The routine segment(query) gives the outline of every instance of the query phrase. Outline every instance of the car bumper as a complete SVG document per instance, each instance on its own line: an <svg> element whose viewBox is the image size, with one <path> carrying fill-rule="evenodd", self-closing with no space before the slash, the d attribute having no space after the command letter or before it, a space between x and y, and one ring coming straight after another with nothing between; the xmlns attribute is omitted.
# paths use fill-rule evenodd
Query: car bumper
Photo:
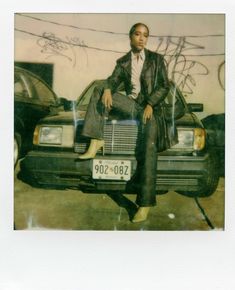
<svg viewBox="0 0 235 290"><path fill-rule="evenodd" d="M78 159L78 154L70 152L50 152L30 151L21 162L21 169L23 174L27 176L27 180L31 179L42 185L50 185L66 187L85 187L88 189L93 189L98 191L117 190L125 190L126 186L126 181L102 180L92 180L92 160L82 160ZM212 174L210 163L211 165L210 155L206 153L202 156L170 156L158 155L156 190L188 191L192 192L201 190L205 180ZM131 160L132 167L131 174L132 176L135 171L136 167L136 161L134 156L108 156L109 159L114 159ZM100 159L107 159L107 156L96 156Z"/></svg>

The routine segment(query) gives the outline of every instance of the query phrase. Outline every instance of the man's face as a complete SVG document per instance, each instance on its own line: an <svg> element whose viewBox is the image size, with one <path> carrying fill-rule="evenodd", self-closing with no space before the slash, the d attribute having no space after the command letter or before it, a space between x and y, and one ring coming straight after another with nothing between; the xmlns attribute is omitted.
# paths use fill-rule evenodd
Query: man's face
<svg viewBox="0 0 235 290"><path fill-rule="evenodd" d="M145 26L141 25L137 26L134 32L131 36L130 39L130 43L132 50L138 52L140 51L146 46L148 38L148 31Z"/></svg>

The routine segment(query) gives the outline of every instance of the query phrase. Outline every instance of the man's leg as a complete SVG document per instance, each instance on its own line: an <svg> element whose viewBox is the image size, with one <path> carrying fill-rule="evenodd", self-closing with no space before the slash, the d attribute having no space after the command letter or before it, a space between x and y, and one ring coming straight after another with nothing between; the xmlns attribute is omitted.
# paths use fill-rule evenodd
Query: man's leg
<svg viewBox="0 0 235 290"><path fill-rule="evenodd" d="M90 100L86 114L83 127L82 135L89 137L93 139L103 139L104 115L105 117L105 108L101 101L101 97L103 93L103 88L98 86L96 86Z"/></svg>
<svg viewBox="0 0 235 290"><path fill-rule="evenodd" d="M147 120L146 124L141 124L142 128L141 129L141 138L137 155L139 176L140 178L140 190L137 195L136 203L141 207L148 207L156 205L156 182L157 160L157 150L156 146L157 134L157 124L155 119L153 115L151 120Z"/></svg>
<svg viewBox="0 0 235 290"><path fill-rule="evenodd" d="M92 95L86 114L83 128L82 135L89 137L93 139L103 139L104 119L105 115L108 115L108 112L101 100L101 97L103 93L103 87L96 87ZM132 99L125 95L121 94L117 92L112 95L112 108L132 117L132 118L136 118L138 109L137 109L139 105Z"/></svg>
<svg viewBox="0 0 235 290"><path fill-rule="evenodd" d="M112 97L112 108L117 110L118 111L127 115L133 119L137 118L138 112L140 111L140 107L132 98L117 92L118 93L114 93Z"/></svg>
<svg viewBox="0 0 235 290"><path fill-rule="evenodd" d="M82 135L86 136L91 138L91 140L88 150L83 154L78 157L81 159L90 159L95 157L97 152L100 148L104 148L104 136L103 138L104 130L104 119L105 115L108 115L108 112L101 100L101 97L103 93L103 89L99 87L95 88L88 107L83 128ZM138 104L134 100L129 98L126 96L119 93L112 94L112 108L123 113L131 115L133 119L137 115L137 111Z"/></svg>

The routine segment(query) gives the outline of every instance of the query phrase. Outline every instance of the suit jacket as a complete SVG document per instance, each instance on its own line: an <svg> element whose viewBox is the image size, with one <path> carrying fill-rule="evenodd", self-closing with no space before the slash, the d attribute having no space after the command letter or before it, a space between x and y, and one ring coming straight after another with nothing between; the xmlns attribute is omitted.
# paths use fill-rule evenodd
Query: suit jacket
<svg viewBox="0 0 235 290"><path fill-rule="evenodd" d="M141 83L141 90L138 96L137 101L140 105L144 107L149 104L153 107L155 119L158 124L160 138L157 141L157 147L159 152L165 150L178 142L177 133L174 120L171 122L166 122L164 115L164 109L162 103L167 95L169 90L169 82L163 56L159 54L146 49L145 50L145 59L140 79ZM121 85L124 85L124 88L127 94L131 94L132 90L131 77L131 51L125 55L118 59L114 70L111 76L107 79L106 88L110 88L113 93L119 90Z"/></svg>
<svg viewBox="0 0 235 290"><path fill-rule="evenodd" d="M157 105L164 99L168 92L169 88L169 84L163 56L149 50L145 49L145 60L141 74L141 90L140 95L138 98L139 103L146 102L153 106ZM113 92L117 91L118 87L123 83L125 88L126 93L129 94L132 92L131 77L131 51L125 55L118 60L115 68L111 76L107 80L107 85L111 90Z"/></svg>

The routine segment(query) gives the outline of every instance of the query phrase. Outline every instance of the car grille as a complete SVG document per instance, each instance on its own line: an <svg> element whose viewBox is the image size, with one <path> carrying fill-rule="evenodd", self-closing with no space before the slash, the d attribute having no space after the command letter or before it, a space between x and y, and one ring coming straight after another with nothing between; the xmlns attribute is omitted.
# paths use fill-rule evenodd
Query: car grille
<svg viewBox="0 0 235 290"><path fill-rule="evenodd" d="M136 147L138 135L138 127L136 123L132 121L132 124L109 123L104 125L104 137L105 145L104 150L105 154L135 154ZM84 153L87 149L89 144L89 140L82 138L80 134L82 132L79 130L77 130L77 138L81 139L75 142L75 152L80 153ZM97 153L102 153L100 149Z"/></svg>

